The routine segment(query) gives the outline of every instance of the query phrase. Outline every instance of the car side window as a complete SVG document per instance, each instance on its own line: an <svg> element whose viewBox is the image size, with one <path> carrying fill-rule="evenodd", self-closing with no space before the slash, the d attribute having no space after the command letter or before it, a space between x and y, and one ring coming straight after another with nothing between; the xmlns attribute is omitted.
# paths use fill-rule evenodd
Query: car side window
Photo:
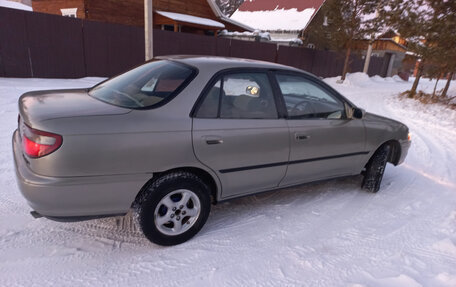
<svg viewBox="0 0 456 287"><path fill-rule="evenodd" d="M307 118L330 119L342 119L345 114L345 107L343 102L338 99L324 88L302 76L278 74L276 78L283 96L289 118Z"/></svg>
<svg viewBox="0 0 456 287"><path fill-rule="evenodd" d="M249 73L244 73L228 74L221 77L208 91L196 115L199 118L214 118L219 117L223 119L277 119L278 115L272 89L268 77L266 73Z"/></svg>

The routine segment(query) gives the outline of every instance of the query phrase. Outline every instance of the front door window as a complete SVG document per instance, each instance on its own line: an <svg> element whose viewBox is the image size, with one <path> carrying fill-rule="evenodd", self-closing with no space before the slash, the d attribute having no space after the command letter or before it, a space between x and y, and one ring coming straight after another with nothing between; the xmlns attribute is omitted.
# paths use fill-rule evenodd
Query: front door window
<svg viewBox="0 0 456 287"><path fill-rule="evenodd" d="M345 107L343 103L319 85L301 76L279 74L276 77L285 102L285 103L289 119L340 119L344 117L345 111Z"/></svg>

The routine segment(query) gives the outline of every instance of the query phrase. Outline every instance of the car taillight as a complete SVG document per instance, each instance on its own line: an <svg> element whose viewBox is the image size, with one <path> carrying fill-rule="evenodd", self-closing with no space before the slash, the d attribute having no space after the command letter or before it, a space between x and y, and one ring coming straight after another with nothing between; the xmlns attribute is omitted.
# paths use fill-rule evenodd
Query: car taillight
<svg viewBox="0 0 456 287"><path fill-rule="evenodd" d="M33 158L37 158L42 157L51 153L58 149L62 143L62 136L55 134L34 129L24 124L21 129L22 135L22 144L23 150L27 156Z"/></svg>

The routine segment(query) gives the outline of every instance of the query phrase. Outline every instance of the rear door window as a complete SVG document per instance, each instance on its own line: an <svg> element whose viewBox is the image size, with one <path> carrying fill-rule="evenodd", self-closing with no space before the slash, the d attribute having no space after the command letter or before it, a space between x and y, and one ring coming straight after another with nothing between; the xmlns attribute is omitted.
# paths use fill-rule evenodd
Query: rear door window
<svg viewBox="0 0 456 287"><path fill-rule="evenodd" d="M196 115L199 118L214 118L218 117L224 119L276 119L278 116L274 97L268 77L266 73L253 73L247 72L245 73L235 73L222 76L208 91Z"/></svg>

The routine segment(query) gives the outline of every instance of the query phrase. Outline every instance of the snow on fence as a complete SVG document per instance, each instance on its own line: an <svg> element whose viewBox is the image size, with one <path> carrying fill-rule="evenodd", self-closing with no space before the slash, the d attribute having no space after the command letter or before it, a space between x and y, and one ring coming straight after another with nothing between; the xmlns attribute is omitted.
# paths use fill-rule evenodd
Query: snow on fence
<svg viewBox="0 0 456 287"><path fill-rule="evenodd" d="M0 68L0 77L78 78L88 76L112 76L144 62L144 33L141 27L98 22L46 14L9 9L0 7ZM331 77L341 74L344 58L344 53L321 51L304 48L281 46L275 44L220 38L209 36L154 30L154 56L178 54L229 56L275 62L292 66L308 71L322 77ZM386 76L388 59L372 57L368 75ZM349 71L354 72L362 71L364 60L353 54Z"/></svg>

